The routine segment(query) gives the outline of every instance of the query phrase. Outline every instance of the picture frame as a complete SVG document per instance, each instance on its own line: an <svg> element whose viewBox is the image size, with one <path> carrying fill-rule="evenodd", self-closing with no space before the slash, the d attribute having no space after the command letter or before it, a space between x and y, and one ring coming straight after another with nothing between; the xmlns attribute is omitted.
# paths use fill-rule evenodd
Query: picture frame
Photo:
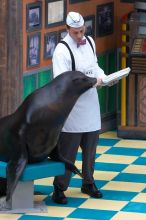
<svg viewBox="0 0 146 220"><path fill-rule="evenodd" d="M103 5L98 5L96 8L96 35L97 37L101 37L112 34L113 33L114 25L114 2L109 2L111 3L101 4Z"/></svg>
<svg viewBox="0 0 146 220"><path fill-rule="evenodd" d="M41 29L42 25L42 3L41 1L37 1L39 2L31 3L26 5L26 29L28 32Z"/></svg>
<svg viewBox="0 0 146 220"><path fill-rule="evenodd" d="M86 1L90 1L88 0L69 0L69 3L72 4L81 3Z"/></svg>
<svg viewBox="0 0 146 220"><path fill-rule="evenodd" d="M63 39L67 34L68 33L66 29L62 29L64 30L60 30L58 33L58 41L59 43L62 39L63 41Z"/></svg>
<svg viewBox="0 0 146 220"><path fill-rule="evenodd" d="M56 26L65 24L66 15L67 7L67 0L45 0L45 26L48 27Z"/></svg>
<svg viewBox="0 0 146 220"><path fill-rule="evenodd" d="M44 58L47 59L52 57L56 46L58 42L57 40L58 36L57 37L57 32L47 32L49 33L45 33L44 38Z"/></svg>
<svg viewBox="0 0 146 220"><path fill-rule="evenodd" d="M40 64L40 49L41 37L41 33L39 32L35 32L37 33L34 33L30 35L28 35L27 44L27 67L31 67L36 66Z"/></svg>
<svg viewBox="0 0 146 220"><path fill-rule="evenodd" d="M93 15L88 16L84 17L85 24L86 30L85 34L88 36L92 36L90 37L95 38L95 16Z"/></svg>

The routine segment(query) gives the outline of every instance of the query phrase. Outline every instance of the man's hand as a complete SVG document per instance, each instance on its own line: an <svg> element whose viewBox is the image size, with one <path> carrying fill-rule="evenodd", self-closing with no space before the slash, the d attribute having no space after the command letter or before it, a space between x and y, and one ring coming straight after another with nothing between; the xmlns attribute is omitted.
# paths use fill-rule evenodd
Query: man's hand
<svg viewBox="0 0 146 220"><path fill-rule="evenodd" d="M103 83L101 78L98 78L96 84L92 87L98 87L98 88L102 86L102 82Z"/></svg>

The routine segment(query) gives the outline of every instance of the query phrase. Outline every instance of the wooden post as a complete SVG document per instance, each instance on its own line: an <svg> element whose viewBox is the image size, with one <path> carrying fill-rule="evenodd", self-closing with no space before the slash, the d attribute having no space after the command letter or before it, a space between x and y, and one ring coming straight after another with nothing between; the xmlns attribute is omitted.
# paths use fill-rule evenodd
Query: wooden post
<svg viewBox="0 0 146 220"><path fill-rule="evenodd" d="M22 73L23 75L22 68L22 1L20 0L1 0L0 9L0 117L10 114L15 111L21 102L22 98Z"/></svg>

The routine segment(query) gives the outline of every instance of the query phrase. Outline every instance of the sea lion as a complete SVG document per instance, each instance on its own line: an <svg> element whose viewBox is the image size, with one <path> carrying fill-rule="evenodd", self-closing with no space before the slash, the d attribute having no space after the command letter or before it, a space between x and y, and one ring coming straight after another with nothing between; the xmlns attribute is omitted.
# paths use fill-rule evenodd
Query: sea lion
<svg viewBox="0 0 146 220"><path fill-rule="evenodd" d="M4 117L0 119L0 160L8 162L7 169L7 182L6 201L9 201L20 177L27 163L39 162L49 157L54 160L63 161L65 164L66 168L70 169L73 172L81 175L78 169L69 161L62 157L59 148L58 143L58 139L63 126L69 114L77 100L80 95L92 87L97 83L97 79L85 76L83 73L76 71L70 71L61 74L49 83L43 87L38 89L29 95L18 108L14 113L8 116Z"/></svg>

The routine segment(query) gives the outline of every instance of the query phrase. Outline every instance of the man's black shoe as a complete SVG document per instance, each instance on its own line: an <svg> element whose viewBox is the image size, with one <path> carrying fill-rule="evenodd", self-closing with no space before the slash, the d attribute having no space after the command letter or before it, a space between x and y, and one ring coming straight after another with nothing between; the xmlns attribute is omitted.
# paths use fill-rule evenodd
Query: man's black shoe
<svg viewBox="0 0 146 220"><path fill-rule="evenodd" d="M94 183L92 184L86 184L82 185L81 190L81 192L89 195L92 197L97 198L102 198L103 195L102 194L98 189Z"/></svg>
<svg viewBox="0 0 146 220"><path fill-rule="evenodd" d="M52 200L56 203L61 204L67 204L67 199L64 193L64 192L59 189L55 187L55 189L52 196Z"/></svg>

